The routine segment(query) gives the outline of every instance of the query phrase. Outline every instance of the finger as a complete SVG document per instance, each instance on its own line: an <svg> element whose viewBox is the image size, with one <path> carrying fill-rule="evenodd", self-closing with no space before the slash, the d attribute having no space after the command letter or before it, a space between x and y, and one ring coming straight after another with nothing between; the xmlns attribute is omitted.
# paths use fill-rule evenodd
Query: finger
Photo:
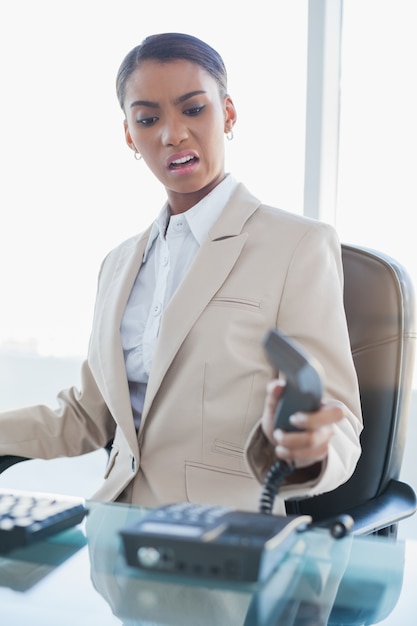
<svg viewBox="0 0 417 626"><path fill-rule="evenodd" d="M272 436L274 425L274 417L277 405L280 398L285 389L285 382L278 379L274 379L267 384L262 420L263 429L268 438L273 442Z"/></svg>
<svg viewBox="0 0 417 626"><path fill-rule="evenodd" d="M314 430L327 425L339 422L344 418L344 411L342 405L336 402L332 402L322 406L320 410L312 413L305 413L299 412L294 414L289 418L292 425L301 430Z"/></svg>
<svg viewBox="0 0 417 626"><path fill-rule="evenodd" d="M274 437L276 444L275 449L275 453L278 458L295 463L297 467L305 466L323 460L328 455L329 444L334 432L334 426L331 424L317 430L300 432L301 433L290 433L278 430L274 432Z"/></svg>
<svg viewBox="0 0 417 626"><path fill-rule="evenodd" d="M334 433L334 424L329 424L318 429L310 430L306 430L299 432L278 430L274 431L274 439L277 445L292 451L296 451L304 449L314 449L320 446L324 443L330 441Z"/></svg>
<svg viewBox="0 0 417 626"><path fill-rule="evenodd" d="M265 401L267 405L275 405L281 396L284 391L286 385L284 380L278 379L274 379L269 381L266 388L266 392Z"/></svg>

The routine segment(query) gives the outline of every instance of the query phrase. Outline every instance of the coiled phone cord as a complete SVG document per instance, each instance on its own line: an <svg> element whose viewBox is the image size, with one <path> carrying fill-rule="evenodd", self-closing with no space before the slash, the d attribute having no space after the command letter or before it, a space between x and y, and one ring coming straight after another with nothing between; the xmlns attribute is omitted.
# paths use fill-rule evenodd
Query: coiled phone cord
<svg viewBox="0 0 417 626"><path fill-rule="evenodd" d="M260 513L268 514L272 513L274 501L277 494L284 479L294 471L295 467L293 463L288 463L282 460L277 460L271 467L266 475L261 494L259 508Z"/></svg>

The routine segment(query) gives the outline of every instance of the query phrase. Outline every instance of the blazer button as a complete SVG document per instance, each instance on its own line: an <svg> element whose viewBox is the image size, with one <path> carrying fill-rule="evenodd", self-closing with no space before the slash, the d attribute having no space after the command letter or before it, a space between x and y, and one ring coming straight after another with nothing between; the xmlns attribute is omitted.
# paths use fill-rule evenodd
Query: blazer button
<svg viewBox="0 0 417 626"><path fill-rule="evenodd" d="M132 455L131 460L131 464L132 472L135 472L136 464L135 459Z"/></svg>

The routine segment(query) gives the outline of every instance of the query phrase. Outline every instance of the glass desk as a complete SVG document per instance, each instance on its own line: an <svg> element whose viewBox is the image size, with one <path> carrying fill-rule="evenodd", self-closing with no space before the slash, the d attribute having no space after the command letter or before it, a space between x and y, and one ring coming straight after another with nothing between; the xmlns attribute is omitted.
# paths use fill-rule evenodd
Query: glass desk
<svg viewBox="0 0 417 626"><path fill-rule="evenodd" d="M365 537L334 540L326 530L302 532L273 575L264 583L229 583L142 572L126 565L118 532L122 527L143 517L147 511L138 508L115 504L89 504L89 513L83 525L28 548L0 557L0 618L4 626L113 626L117 625L132 626L170 625L177 626L307 626L380 624L394 626L415 626L417 609L417 543Z"/></svg>

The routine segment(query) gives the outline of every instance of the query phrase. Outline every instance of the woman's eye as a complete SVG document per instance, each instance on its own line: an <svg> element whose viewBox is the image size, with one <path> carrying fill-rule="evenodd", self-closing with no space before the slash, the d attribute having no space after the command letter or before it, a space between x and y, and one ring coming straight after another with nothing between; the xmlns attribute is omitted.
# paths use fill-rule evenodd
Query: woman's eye
<svg viewBox="0 0 417 626"><path fill-rule="evenodd" d="M186 115L191 116L196 116L198 115L204 110L205 106L205 105L201 106L198 106L186 109L184 112Z"/></svg>
<svg viewBox="0 0 417 626"><path fill-rule="evenodd" d="M147 117L149 118L145 118L137 119L137 123L140 125L146 126L150 126L156 122L158 118L156 117Z"/></svg>

